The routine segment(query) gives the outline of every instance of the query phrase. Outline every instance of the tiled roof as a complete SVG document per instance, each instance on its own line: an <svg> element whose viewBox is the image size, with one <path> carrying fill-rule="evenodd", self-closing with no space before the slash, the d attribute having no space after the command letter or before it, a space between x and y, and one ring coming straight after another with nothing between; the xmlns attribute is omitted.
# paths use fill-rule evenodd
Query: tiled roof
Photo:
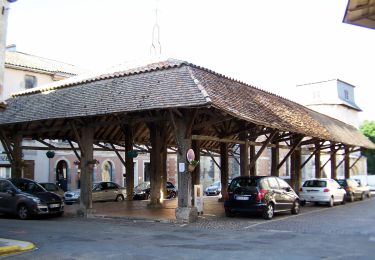
<svg viewBox="0 0 375 260"><path fill-rule="evenodd" d="M5 66L8 67L12 66L19 67L23 68L27 70L36 70L43 71L49 73L58 73L67 74L70 76L79 74L85 71L80 69L73 65L53 60L32 55L20 52L14 51L6 51L5 56Z"/></svg>
<svg viewBox="0 0 375 260"><path fill-rule="evenodd" d="M339 121L313 111L299 104L273 94L234 80L204 68L182 61L170 59L165 61L151 63L146 65L122 70L115 69L111 72L100 74L75 77L35 89L31 89L17 94L12 98L7 100L8 106L6 110L0 114L0 124L9 124L58 118L65 118L100 115L115 113L182 107L202 107L210 106L226 112L234 117L272 128L301 134L326 140L330 140L350 145L375 148L375 146L356 129Z"/></svg>

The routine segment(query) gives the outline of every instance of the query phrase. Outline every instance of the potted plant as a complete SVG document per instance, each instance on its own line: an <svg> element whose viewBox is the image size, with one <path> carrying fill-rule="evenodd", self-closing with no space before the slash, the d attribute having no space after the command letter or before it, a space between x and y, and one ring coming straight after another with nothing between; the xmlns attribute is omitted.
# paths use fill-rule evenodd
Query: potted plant
<svg viewBox="0 0 375 260"><path fill-rule="evenodd" d="M194 171L197 165L199 165L199 161L197 160L194 160L190 161L190 162L188 166L188 171L190 172Z"/></svg>
<svg viewBox="0 0 375 260"><path fill-rule="evenodd" d="M55 156L55 152L53 151L47 151L46 154L47 158L51 159L52 158Z"/></svg>

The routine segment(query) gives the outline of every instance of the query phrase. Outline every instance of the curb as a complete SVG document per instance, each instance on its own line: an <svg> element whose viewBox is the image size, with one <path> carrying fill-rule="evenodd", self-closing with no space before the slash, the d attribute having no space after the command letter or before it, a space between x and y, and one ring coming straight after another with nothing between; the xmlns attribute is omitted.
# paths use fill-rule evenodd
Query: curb
<svg viewBox="0 0 375 260"><path fill-rule="evenodd" d="M35 249L36 248L35 244L26 241L14 240L8 239L4 239L0 238L0 242L3 242L3 244L9 244L11 245L4 246L0 246L0 256L3 256L15 253L18 253L30 251Z"/></svg>

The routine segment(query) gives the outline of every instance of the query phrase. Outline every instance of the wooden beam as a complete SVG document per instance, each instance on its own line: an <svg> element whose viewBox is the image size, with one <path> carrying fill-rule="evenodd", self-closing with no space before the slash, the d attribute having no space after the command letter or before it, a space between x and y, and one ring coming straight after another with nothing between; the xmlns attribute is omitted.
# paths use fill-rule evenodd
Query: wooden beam
<svg viewBox="0 0 375 260"><path fill-rule="evenodd" d="M206 150L206 151L213 161L217 167L221 170L221 168L220 164L218 164L214 157L211 153L210 151Z"/></svg>
<svg viewBox="0 0 375 260"><path fill-rule="evenodd" d="M296 142L294 142L292 147L287 154L279 164L277 167L278 171L281 167L286 161L289 157L297 148L300 144L303 138L303 136L299 137L298 137L293 140Z"/></svg>
<svg viewBox="0 0 375 260"><path fill-rule="evenodd" d="M355 165L363 156L362 153L354 162L349 168L350 169L352 169Z"/></svg>
<svg viewBox="0 0 375 260"><path fill-rule="evenodd" d="M52 149L55 149L56 147L39 138L36 138L38 139L34 139L37 141L42 144L43 144L48 147Z"/></svg>
<svg viewBox="0 0 375 260"><path fill-rule="evenodd" d="M110 145L117 156L123 165L124 166L126 165L124 160L115 146L111 143L110 144Z"/></svg>
<svg viewBox="0 0 375 260"><path fill-rule="evenodd" d="M268 138L264 141L263 145L258 152L255 157L256 158L253 158L249 165L250 170L255 164L257 160L260 156L267 146L273 139L277 134L279 132L276 130L274 130Z"/></svg>
<svg viewBox="0 0 375 260"><path fill-rule="evenodd" d="M195 108L192 114L189 118L189 120L186 131L186 138L190 138L191 137L192 127L194 123L196 117L198 113L198 108Z"/></svg>
<svg viewBox="0 0 375 260"><path fill-rule="evenodd" d="M175 137L175 139L176 145L178 149L178 153L181 155L182 152L180 148L181 148L180 143L179 145L178 131L174 115L172 111L170 110L169 109L170 119L172 124ZM185 131L185 135L186 137L186 133Z"/></svg>
<svg viewBox="0 0 375 260"><path fill-rule="evenodd" d="M74 146L71 141L72 140L68 140L69 144L71 147L71 148L79 161L81 161L81 157L78 153L76 147L74 147Z"/></svg>
<svg viewBox="0 0 375 260"><path fill-rule="evenodd" d="M11 164L12 164L14 159L13 154L12 147L11 147L9 139L8 139L3 131L0 131L1 138L1 142L6 153L8 159Z"/></svg>
<svg viewBox="0 0 375 260"><path fill-rule="evenodd" d="M75 138L81 152L81 155L84 156L85 150L84 152L84 147L83 147L81 139L77 129L75 123L71 121L69 121L70 126L73 131L74 135Z"/></svg>
<svg viewBox="0 0 375 260"><path fill-rule="evenodd" d="M311 153L309 157L302 163L301 168L301 169L311 160L314 155L315 157L315 155L319 150L320 152L320 147L321 147L323 143L319 143L321 144L319 145L317 150L315 147L313 153Z"/></svg>

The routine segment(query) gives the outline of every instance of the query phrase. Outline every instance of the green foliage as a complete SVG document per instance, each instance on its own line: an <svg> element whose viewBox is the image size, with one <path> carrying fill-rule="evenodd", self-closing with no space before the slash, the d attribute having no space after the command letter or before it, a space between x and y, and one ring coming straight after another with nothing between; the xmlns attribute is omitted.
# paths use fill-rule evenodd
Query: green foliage
<svg viewBox="0 0 375 260"><path fill-rule="evenodd" d="M361 126L360 127L361 132L366 136L374 143L375 143L375 121L371 121L365 120ZM375 150L366 150L362 153L367 157L367 166L368 174L375 174Z"/></svg>

